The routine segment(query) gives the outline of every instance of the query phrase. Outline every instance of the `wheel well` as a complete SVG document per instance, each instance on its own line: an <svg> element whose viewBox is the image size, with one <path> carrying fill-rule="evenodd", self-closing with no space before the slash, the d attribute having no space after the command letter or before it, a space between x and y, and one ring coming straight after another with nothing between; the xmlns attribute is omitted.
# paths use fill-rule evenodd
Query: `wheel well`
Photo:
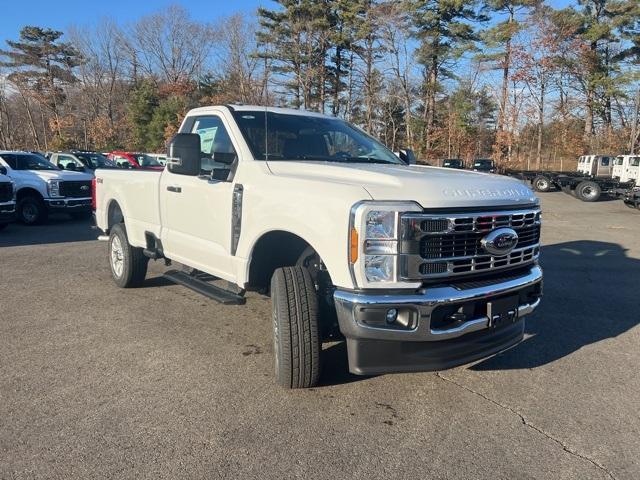
<svg viewBox="0 0 640 480"><path fill-rule="evenodd" d="M44 199L43 198L41 194L38 190L32 188L26 187L21 189L16 193L16 200L20 201L22 199L29 196L34 196L40 199Z"/></svg>
<svg viewBox="0 0 640 480"><path fill-rule="evenodd" d="M304 251L310 247L309 243L297 235L284 231L273 231L263 235L256 243L252 251L247 288L253 290L264 291L268 291L271 278L276 269L282 267L295 265L298 260Z"/></svg>
<svg viewBox="0 0 640 480"><path fill-rule="evenodd" d="M124 223L124 216L122 210L117 201L113 200L109 203L108 209L107 226L107 232L116 224L120 223Z"/></svg>

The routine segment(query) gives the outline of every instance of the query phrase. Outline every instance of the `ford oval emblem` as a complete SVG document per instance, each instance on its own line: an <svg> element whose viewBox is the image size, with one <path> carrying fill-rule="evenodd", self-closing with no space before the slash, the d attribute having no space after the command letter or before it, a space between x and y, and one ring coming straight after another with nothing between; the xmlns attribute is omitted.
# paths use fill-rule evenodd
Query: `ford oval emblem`
<svg viewBox="0 0 640 480"><path fill-rule="evenodd" d="M495 230L494 230L480 240L481 245L487 253L497 256L503 256L509 254L515 247L518 241L518 235L512 228L500 228Z"/></svg>

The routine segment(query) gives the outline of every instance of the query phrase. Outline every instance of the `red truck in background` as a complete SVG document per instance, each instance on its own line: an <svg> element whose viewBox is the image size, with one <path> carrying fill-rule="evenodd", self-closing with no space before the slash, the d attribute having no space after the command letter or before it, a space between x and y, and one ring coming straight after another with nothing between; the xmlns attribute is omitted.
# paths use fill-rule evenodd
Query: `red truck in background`
<svg viewBox="0 0 640 480"><path fill-rule="evenodd" d="M131 168L138 169L140 168L154 170L163 170L164 166L154 157L143 153L120 151L113 151L107 154L107 158L117 163L118 167L123 168Z"/></svg>

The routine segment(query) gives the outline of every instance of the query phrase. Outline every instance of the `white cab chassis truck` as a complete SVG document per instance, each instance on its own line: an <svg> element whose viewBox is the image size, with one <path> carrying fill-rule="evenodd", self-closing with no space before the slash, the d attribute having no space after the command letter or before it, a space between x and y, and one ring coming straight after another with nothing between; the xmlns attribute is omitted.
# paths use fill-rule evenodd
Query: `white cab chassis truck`
<svg viewBox="0 0 640 480"><path fill-rule="evenodd" d="M640 155L619 155L613 159L612 178L622 183L633 181L638 185L637 179L640 172Z"/></svg>
<svg viewBox="0 0 640 480"><path fill-rule="evenodd" d="M535 310L541 299L542 273L538 263L541 220L539 202L529 188L505 176L405 164L395 154L359 129L339 119L299 110L245 106L217 106L191 110L170 145L164 172L96 170L96 222L108 244L108 261L115 284L122 287L137 287L144 281L149 259L164 259L166 263L180 263L183 269L169 270L167 277L223 303L243 304L245 291L252 290L271 295L276 381L287 388L311 387L318 382L321 366L321 342L346 338L349 370L356 374L441 370L474 361L516 345L523 337L525 316Z"/></svg>

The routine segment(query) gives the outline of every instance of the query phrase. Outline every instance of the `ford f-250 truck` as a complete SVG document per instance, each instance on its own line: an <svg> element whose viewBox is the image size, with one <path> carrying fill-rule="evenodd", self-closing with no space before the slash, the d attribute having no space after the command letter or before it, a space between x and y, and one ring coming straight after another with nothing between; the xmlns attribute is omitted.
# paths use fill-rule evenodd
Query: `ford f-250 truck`
<svg viewBox="0 0 640 480"><path fill-rule="evenodd" d="M92 176L85 173L61 170L42 156L28 152L14 151L0 151L0 166L9 178L15 183L16 191L16 215L18 220L27 225L43 224L49 213L67 213L76 218L90 218L92 213L91 206L92 202L91 191Z"/></svg>
<svg viewBox="0 0 640 480"><path fill-rule="evenodd" d="M96 222L108 244L108 260L113 278L119 287L136 287L144 281L149 258L182 264L182 269L167 271L167 277L224 303L243 303L245 290L257 290L271 295L276 381L288 388L311 387L319 381L322 341L346 338L349 370L357 375L444 369L484 358L517 344L523 338L524 318L540 304L542 275L539 265L541 216L538 200L527 186L509 177L406 164L376 140L344 121L319 114L287 109L244 106L221 106L192 109L169 146L167 166L163 172L96 170Z"/></svg>

